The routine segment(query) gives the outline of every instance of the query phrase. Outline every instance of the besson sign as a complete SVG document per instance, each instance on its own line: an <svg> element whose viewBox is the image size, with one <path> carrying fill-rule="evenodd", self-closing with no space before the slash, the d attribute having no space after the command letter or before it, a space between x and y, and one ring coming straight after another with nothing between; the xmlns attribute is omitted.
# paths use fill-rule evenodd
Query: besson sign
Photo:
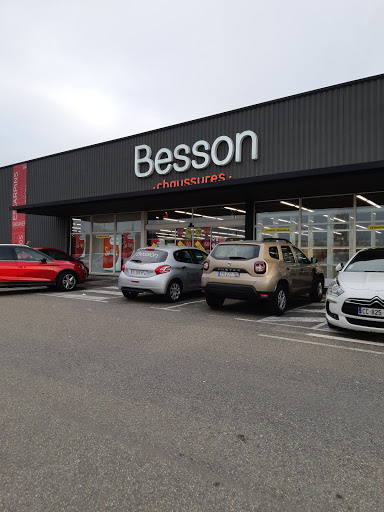
<svg viewBox="0 0 384 512"><path fill-rule="evenodd" d="M255 132L248 130L236 134L235 141L227 136L220 136L213 142L212 147L206 140L200 140L194 143L191 149L187 144L180 144L172 151L167 148L160 148L152 160L152 150L150 146L144 144L135 147L135 163L134 167L136 176L143 178L151 176L155 171L160 175L165 175L171 172L172 169L178 172L186 172L192 167L196 169L203 169L209 166L211 161L218 166L224 166L228 164L235 158L235 162L238 163L242 161L242 148L243 142L248 136L251 140L251 156L252 160L257 160L258 156L258 138ZM218 156L218 149L220 145L226 145L226 156L220 159ZM188 155L197 156L200 160L193 159Z"/></svg>

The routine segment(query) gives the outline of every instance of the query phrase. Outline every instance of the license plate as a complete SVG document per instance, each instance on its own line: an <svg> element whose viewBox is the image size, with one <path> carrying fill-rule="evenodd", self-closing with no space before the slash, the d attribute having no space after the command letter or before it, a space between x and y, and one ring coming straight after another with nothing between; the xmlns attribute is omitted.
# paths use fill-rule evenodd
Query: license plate
<svg viewBox="0 0 384 512"><path fill-rule="evenodd" d="M147 276L147 271L145 270L131 270L130 273L130 275L137 276Z"/></svg>
<svg viewBox="0 0 384 512"><path fill-rule="evenodd" d="M227 272L219 271L218 274L218 276L225 277L240 277L240 273L238 272Z"/></svg>
<svg viewBox="0 0 384 512"><path fill-rule="evenodd" d="M383 317L384 319L384 309L370 308L359 307L358 310L358 315L367 316Z"/></svg>

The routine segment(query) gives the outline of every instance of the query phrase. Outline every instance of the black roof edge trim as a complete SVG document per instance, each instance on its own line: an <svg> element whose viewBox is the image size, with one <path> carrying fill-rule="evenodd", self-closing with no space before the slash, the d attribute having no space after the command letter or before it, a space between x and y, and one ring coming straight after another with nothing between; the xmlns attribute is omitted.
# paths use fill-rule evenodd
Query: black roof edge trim
<svg viewBox="0 0 384 512"><path fill-rule="evenodd" d="M351 172L362 170L378 169L384 167L384 161L379 161L345 165L328 168L319 168L307 170L294 171L287 173L280 173L272 175L267 175L234 179L218 184L216 182L202 185L197 185L185 187L177 187L170 189L149 190L99 196L88 197L42 203L13 206L9 207L10 210L16 210L22 213L25 210L36 209L44 207L62 206L96 202L108 200L123 199L133 197L142 197L161 194L166 195L181 191L185 192L199 189L204 190L208 188L222 188L230 186L269 181L276 181L285 179L306 178L313 176L331 174Z"/></svg>

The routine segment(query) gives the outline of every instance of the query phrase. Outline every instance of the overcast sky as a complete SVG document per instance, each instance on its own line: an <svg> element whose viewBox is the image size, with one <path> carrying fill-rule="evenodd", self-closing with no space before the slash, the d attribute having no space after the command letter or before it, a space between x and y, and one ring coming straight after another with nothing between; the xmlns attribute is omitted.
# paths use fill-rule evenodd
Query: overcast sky
<svg viewBox="0 0 384 512"><path fill-rule="evenodd" d="M384 72L384 4L383 0L261 0L68 0L60 2L49 0L0 0L0 167L181 122Z"/></svg>

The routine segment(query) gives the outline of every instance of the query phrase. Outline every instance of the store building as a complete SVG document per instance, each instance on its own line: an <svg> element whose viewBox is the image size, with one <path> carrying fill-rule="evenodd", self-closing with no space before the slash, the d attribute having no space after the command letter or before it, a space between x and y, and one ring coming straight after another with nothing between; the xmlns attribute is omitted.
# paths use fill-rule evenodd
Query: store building
<svg viewBox="0 0 384 512"><path fill-rule="evenodd" d="M81 257L94 273L116 273L135 248L160 241L203 247L208 251L218 242L227 238L252 239L274 236L287 238L320 261L328 279L335 275L335 266L362 248L384 246L384 74L236 110L108 142L44 157L0 168L0 243L27 243L32 246L56 247Z"/></svg>

